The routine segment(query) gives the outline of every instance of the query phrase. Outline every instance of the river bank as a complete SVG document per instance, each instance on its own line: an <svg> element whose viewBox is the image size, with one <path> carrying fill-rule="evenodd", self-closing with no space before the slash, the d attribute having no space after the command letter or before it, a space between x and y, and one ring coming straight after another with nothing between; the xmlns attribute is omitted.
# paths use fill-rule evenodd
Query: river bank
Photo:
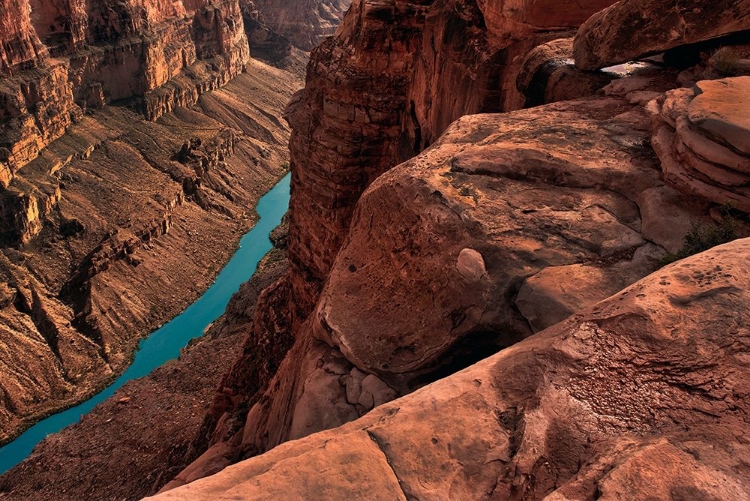
<svg viewBox="0 0 750 501"><path fill-rule="evenodd" d="M288 203L289 176L285 176L258 204L259 221L243 239L240 247L209 290L179 316L147 338L136 355L134 363L112 386L83 404L38 423L17 440L0 449L0 467L6 467L44 434L86 412L80 422L58 435L52 435L21 465L0 478L0 494L16 499L47 499L53 494L59 500L61 483L68 478L68 485L63 494L71 499L85 495L88 488L95 489L105 485L122 487L112 499L138 498L149 494L171 479L169 472L181 470L182 453L196 432L220 376L234 359L241 344L242 329L212 334L197 339L225 310L230 298L253 273L271 247L268 235L280 222ZM266 259L259 272L243 289L256 288L258 292L274 280L284 265L283 261ZM180 359L156 370L146 378L136 380L175 356L189 343ZM122 483L106 477L114 472L124 478ZM152 422L160 422L160 430L149 432ZM54 492L45 493L41 486L54 487Z"/></svg>

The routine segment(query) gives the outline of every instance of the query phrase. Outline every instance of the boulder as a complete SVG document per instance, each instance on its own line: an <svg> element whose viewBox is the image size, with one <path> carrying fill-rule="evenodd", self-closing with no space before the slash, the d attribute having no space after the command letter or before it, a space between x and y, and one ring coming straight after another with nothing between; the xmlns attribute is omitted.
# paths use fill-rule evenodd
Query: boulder
<svg viewBox="0 0 750 501"><path fill-rule="evenodd" d="M670 2L662 0L622 0L590 17L580 28L575 38L573 52L576 66L583 70L593 70L615 65L685 45L704 41L750 29L750 0L689 0L678 2Z"/></svg>
<svg viewBox="0 0 750 501"><path fill-rule="evenodd" d="M723 205L727 205L746 212L750 212L750 145L748 138L750 131L750 77L743 76L711 81L699 81L693 89L676 89L668 92L651 102L649 108L653 115L653 130L652 145L660 158L665 180L680 191Z"/></svg>

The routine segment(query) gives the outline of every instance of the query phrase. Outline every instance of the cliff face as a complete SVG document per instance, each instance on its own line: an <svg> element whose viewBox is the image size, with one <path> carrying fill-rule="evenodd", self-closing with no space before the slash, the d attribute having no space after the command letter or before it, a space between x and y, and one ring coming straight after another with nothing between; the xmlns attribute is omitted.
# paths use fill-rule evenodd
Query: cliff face
<svg viewBox="0 0 750 501"><path fill-rule="evenodd" d="M261 13L261 20L275 32L287 38L297 47L307 52L317 46L324 38L334 34L352 0L300 0L290 1L268 0L253 0Z"/></svg>
<svg viewBox="0 0 750 501"><path fill-rule="evenodd" d="M135 98L134 106L149 120L155 119L177 106L194 104L202 92L220 87L242 71L249 55L249 51L238 0L229 0L210 4L204 1L180 2L119 2L111 1L87 3L82 0L24 1L3 1L1 72L5 77L0 88L0 100L5 104L0 119L4 128L0 144L0 182L6 188L15 171L34 159L45 146L62 135L86 107L101 107L112 101Z"/></svg>
<svg viewBox="0 0 750 501"><path fill-rule="evenodd" d="M337 34L313 51L305 88L290 105L292 182L289 243L290 272L260 298L254 330L244 353L264 353L264 322L274 320L275 337L292 346L287 354L273 353L261 363L278 371L258 370L257 357L242 357L221 383L193 453L206 452L168 487L190 482L242 458L254 456L285 442L345 423L390 400L454 372L554 324L611 295L654 271L666 254L681 251L683 239L697 227L726 224L709 196L698 199L669 179L661 152L651 146L657 103L701 71L642 63L604 73L585 74L573 66L575 27L612 2L461 2L354 2ZM499 115L464 116L583 96L587 98ZM657 34L674 20L670 17L650 28ZM716 8L704 3L706 16ZM748 229L737 222L740 235Z"/></svg>
<svg viewBox="0 0 750 501"><path fill-rule="evenodd" d="M565 3L566 16L553 16L557 8L538 2L504 3L500 11L494 3L373 2L355 1L335 38L326 41L313 52L305 90L292 106L289 119L294 131L291 144L295 192L291 207L290 255L293 268L294 303L304 319L317 298L317 293L346 234L353 208L364 188L382 173L432 144L451 122L464 114L510 110L522 107L524 100L514 85L520 66L518 57L542 42L569 32L590 15L612 2L606 0L578 6L576 2Z"/></svg>
<svg viewBox="0 0 750 501"><path fill-rule="evenodd" d="M109 106L83 118L21 170L2 195L7 217L32 221L28 232L37 235L21 248L4 247L0 256L0 275L4 284L0 323L0 338L7 350L0 363L0 379L4 394L0 420L4 440L49 411L78 401L126 366L139 338L180 312L207 286L233 251L234 242L252 225L254 202L285 172L287 129L276 117L301 82L299 76L249 60L252 73L240 75L222 89L204 95L190 108L182 107L152 123L128 108Z"/></svg>

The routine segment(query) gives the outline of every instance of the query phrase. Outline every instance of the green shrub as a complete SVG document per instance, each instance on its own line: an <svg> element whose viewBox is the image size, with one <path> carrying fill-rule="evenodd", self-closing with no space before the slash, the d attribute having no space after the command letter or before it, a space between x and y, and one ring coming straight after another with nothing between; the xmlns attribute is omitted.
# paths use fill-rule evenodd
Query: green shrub
<svg viewBox="0 0 750 501"><path fill-rule="evenodd" d="M717 72L723 77L735 76L738 72L738 63L741 58L740 54L735 50L729 47L722 47L715 52L711 58L712 64Z"/></svg>
<svg viewBox="0 0 750 501"><path fill-rule="evenodd" d="M738 221L726 213L721 223L707 224L693 224L692 230L685 236L683 246L680 250L675 253L670 253L663 257L660 264L664 266L688 257L705 251L722 244L730 242L739 238L738 231Z"/></svg>

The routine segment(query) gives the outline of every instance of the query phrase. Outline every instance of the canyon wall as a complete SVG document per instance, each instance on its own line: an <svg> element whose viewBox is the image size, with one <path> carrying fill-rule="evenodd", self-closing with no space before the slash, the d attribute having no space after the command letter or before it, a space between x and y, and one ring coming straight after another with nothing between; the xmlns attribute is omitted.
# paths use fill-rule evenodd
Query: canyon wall
<svg viewBox="0 0 750 501"><path fill-rule="evenodd" d="M261 20L275 32L290 40L295 46L308 52L318 45L321 41L335 32L352 0L297 0L293 2L278 0L254 0L255 4L261 13Z"/></svg>
<svg viewBox="0 0 750 501"><path fill-rule="evenodd" d="M711 197L695 197L663 175L664 157L651 146L655 119L653 102L702 73L662 64L641 63L589 75L573 65L575 28L612 2L354 2L337 33L313 51L305 89L295 97L286 114L292 127L292 198L290 208L289 273L261 296L245 352L222 382L191 455L203 454L166 488L174 488L283 443L351 421L390 400L450 374L538 332L611 295L657 269L669 253L678 253L695 227L736 224L713 205ZM503 115L473 114L516 110L524 105L584 97ZM265 350L268 334L290 348L287 354ZM705 6L704 14L718 20L717 7ZM745 221L736 227L741 235L748 230ZM654 22L655 34L665 28Z"/></svg>
<svg viewBox="0 0 750 501"><path fill-rule="evenodd" d="M238 1L204 2L86 2L82 0L17 2L8 0L4 5L3 55L0 70L4 75L0 97L5 104L0 121L3 125L2 156L3 186L7 187L15 171L34 159L45 146L62 135L87 107L100 107L112 101L135 99L131 104L151 121L179 105L193 105L201 93L219 87L241 72L250 53Z"/></svg>
<svg viewBox="0 0 750 501"><path fill-rule="evenodd" d="M0 41L0 258L0 335L4 350L0 366L0 443L9 439L42 416L83 399L125 368L140 337L178 313L209 284L241 235L253 223L255 200L285 172L289 128L277 117L301 82L299 71L306 56L260 22L244 24L253 3L228 0L89 2L81 0L2 1ZM264 46L280 67L274 68L249 58L248 36L257 41L261 33L272 44Z"/></svg>

